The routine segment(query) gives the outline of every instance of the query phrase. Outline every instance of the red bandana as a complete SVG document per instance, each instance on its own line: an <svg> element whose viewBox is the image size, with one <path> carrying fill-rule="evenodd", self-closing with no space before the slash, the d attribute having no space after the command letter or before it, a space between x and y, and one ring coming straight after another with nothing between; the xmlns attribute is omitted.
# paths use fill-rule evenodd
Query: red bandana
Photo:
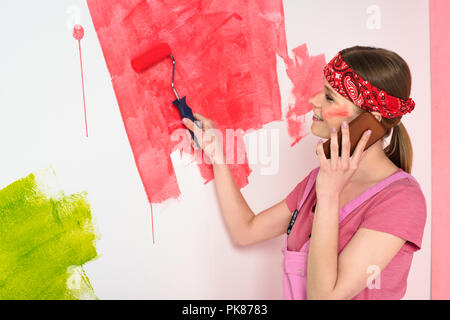
<svg viewBox="0 0 450 320"><path fill-rule="evenodd" d="M415 107L415 103L411 98L404 100L390 95L384 91L374 86L356 74L342 58L340 52L324 67L324 72L326 79L335 90L343 96L358 106L370 112L375 111L379 112L384 118L393 118L398 117L412 111Z"/></svg>

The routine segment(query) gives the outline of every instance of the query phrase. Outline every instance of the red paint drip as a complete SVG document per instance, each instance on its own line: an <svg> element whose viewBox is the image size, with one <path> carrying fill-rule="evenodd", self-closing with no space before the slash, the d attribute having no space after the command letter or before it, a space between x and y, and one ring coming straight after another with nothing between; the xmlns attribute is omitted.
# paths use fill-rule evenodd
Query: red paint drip
<svg viewBox="0 0 450 320"><path fill-rule="evenodd" d="M85 90L84 82L83 67L82 61L81 44L81 40L84 36L84 30L82 26L80 25L75 25L73 31L73 36L77 41L78 39L79 48L80 64L81 70L82 90L83 95L84 113L85 119L86 137L88 137L87 115L86 111Z"/></svg>
<svg viewBox="0 0 450 320"><path fill-rule="evenodd" d="M155 244L154 230L153 217L153 211L152 204L150 201L151 212L151 216L152 228L152 232L153 244Z"/></svg>
<svg viewBox="0 0 450 320"><path fill-rule="evenodd" d="M84 36L84 28L80 25L76 24L75 26L74 24L73 35L73 36L75 39L80 41Z"/></svg>
<svg viewBox="0 0 450 320"><path fill-rule="evenodd" d="M290 144L292 146L299 142L306 134L303 135L304 115L313 109L312 105L307 101L310 97L315 95L323 90L323 68L326 63L324 54L313 56L309 56L306 43L292 50L294 57L293 59L287 58L285 62L287 66L287 74L293 85L292 94L296 102L289 104L289 109L286 115L288 126L288 133L295 140Z"/></svg>
<svg viewBox="0 0 450 320"><path fill-rule="evenodd" d="M180 193L170 155L177 143L170 139L173 132L178 129L186 130L175 107L170 104L176 99L171 88L172 62L168 57L139 75L132 69L130 61L148 47L164 42L168 43L176 60L175 86L180 96L187 96L187 102L193 110L213 120L217 129L221 130L225 138L225 129L258 129L272 121L281 120L281 103L276 64L276 56L287 58L287 51L282 0L255 0L249 4L245 1L218 1L186 0L164 2L156 0L131 1L111 0L87 0L88 6L103 52L136 164L149 201L155 203L178 197ZM247 163L229 166L239 189L248 184L248 177L251 171ZM198 163L199 171L207 184L213 177L212 166L205 163ZM193 152L197 158L199 153Z"/></svg>
<svg viewBox="0 0 450 320"><path fill-rule="evenodd" d="M151 209L151 218L152 232L152 236L153 244L155 244L154 229L154 225L153 221L154 221L153 215L153 211L152 202L150 198L149 202Z"/></svg>

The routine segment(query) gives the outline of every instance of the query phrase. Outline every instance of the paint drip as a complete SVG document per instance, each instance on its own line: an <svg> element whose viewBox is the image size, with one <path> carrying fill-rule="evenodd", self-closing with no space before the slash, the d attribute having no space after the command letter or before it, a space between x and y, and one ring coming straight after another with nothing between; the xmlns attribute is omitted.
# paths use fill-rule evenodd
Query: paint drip
<svg viewBox="0 0 450 320"><path fill-rule="evenodd" d="M86 133L86 137L88 137L87 115L86 109L85 90L84 82L83 65L82 61L81 44L81 39L83 39L84 35L84 28L80 25L76 24L74 27L73 32L73 37L77 40L78 40L79 51L80 63L81 73L82 87L83 101L84 107L85 127Z"/></svg>
<svg viewBox="0 0 450 320"><path fill-rule="evenodd" d="M84 29L81 25L75 24L77 25L74 25L73 33L73 37L77 40L80 41L84 36Z"/></svg>

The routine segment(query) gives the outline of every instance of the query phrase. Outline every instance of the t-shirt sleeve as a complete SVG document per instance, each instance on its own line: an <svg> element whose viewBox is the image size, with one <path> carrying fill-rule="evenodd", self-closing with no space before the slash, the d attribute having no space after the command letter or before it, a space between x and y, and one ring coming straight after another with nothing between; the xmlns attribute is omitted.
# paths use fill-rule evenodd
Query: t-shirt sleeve
<svg viewBox="0 0 450 320"><path fill-rule="evenodd" d="M406 184L402 183L386 189L381 196L377 198L373 205L369 207L364 216L360 227L366 228L389 233L404 239L415 245L415 252L421 248L422 237L426 221L426 201L419 185L411 183Z"/></svg>
<svg viewBox="0 0 450 320"><path fill-rule="evenodd" d="M291 212L294 212L297 206L298 201L300 200L299 197L303 196L308 180L313 170L305 177L305 178L294 187L288 195L285 200L288 207Z"/></svg>

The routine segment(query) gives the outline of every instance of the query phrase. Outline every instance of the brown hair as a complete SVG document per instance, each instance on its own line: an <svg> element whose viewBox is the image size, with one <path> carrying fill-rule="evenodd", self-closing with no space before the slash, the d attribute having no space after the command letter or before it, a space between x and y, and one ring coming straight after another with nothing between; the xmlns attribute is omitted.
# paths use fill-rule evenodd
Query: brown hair
<svg viewBox="0 0 450 320"><path fill-rule="evenodd" d="M360 46L355 46L341 50L341 56L350 67L360 76L371 83L371 84L393 96L406 100L409 98L411 89L411 73L408 65L399 55L392 51L380 48ZM390 144L384 150L387 157L400 168L406 172L411 173L413 156L413 151L411 141L406 129L400 121L402 116L395 118L382 118L381 122L387 130L387 134L383 137L383 141L392 133ZM368 112L363 109L358 107L359 113Z"/></svg>

